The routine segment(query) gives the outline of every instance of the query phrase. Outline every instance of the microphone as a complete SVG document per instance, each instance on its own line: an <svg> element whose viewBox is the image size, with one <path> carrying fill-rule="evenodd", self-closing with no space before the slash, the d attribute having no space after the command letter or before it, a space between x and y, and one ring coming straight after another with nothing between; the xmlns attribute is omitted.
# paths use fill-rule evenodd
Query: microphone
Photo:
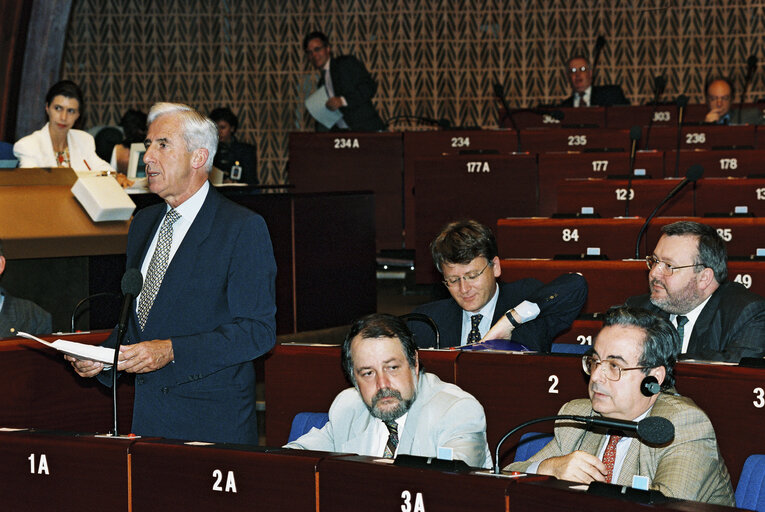
<svg viewBox="0 0 765 512"><path fill-rule="evenodd" d="M758 64L758 60L756 55L750 55L747 60L747 68L743 87L742 88L737 116L737 123L741 125L742 109L745 99L745 95L752 80Z"/></svg>
<svg viewBox="0 0 765 512"><path fill-rule="evenodd" d="M124 273L121 283L121 289L124 296L117 329L117 338L112 369L112 379L113 405L114 437L118 436L117 405L117 370L119 353L119 349L122 344L127 328L127 323L131 307L135 297L142 291L143 279L141 272L135 268L130 268Z"/></svg>
<svg viewBox="0 0 765 512"><path fill-rule="evenodd" d="M682 139L682 128L685 109L688 103L688 97L684 95L679 95L676 100L678 108L678 124L676 144L676 159L674 176L679 177L679 168L680 150Z"/></svg>
<svg viewBox="0 0 765 512"><path fill-rule="evenodd" d="M629 170L627 190L627 194L625 204L625 217L629 217L629 209L630 193L634 171L637 146L642 134L642 128L636 125L631 127L630 131L631 147L629 166Z"/></svg>
<svg viewBox="0 0 765 512"><path fill-rule="evenodd" d="M703 167L698 164L694 164L688 170L685 178L676 186L670 192L659 204L648 217L640 229L636 242L635 251L635 259L640 259L639 251L640 241L651 220L655 216L659 209L679 192L683 188L689 183L697 181L703 174Z"/></svg>
<svg viewBox="0 0 765 512"><path fill-rule="evenodd" d="M495 450L495 457L494 474L500 474L500 447L505 440L518 431L530 425L547 421L568 420L584 423L589 427L595 426L620 430L626 432L636 432L637 436L647 444L660 445L667 443L673 439L675 434L674 425L665 418L657 416L649 416L638 422L602 417L571 415L556 415L531 420L515 427L502 437Z"/></svg>
<svg viewBox="0 0 765 512"><path fill-rule="evenodd" d="M646 139L644 149L649 149L649 143L651 128L654 121L654 116L659 104L659 100L666 87L667 82L664 75L660 75L653 78L653 90L654 96L653 103L653 107L650 114L648 126L646 132Z"/></svg>
<svg viewBox="0 0 765 512"><path fill-rule="evenodd" d="M598 36L595 43L593 54L592 66L593 72L593 83L594 85L595 71L597 68L598 63L601 52L606 42L604 36Z"/></svg>
<svg viewBox="0 0 765 512"><path fill-rule="evenodd" d="M503 85L497 81L493 83L493 90L496 98L500 101L505 112L504 115L499 117L498 124L501 129L502 123L506 117L510 122L511 128L515 131L517 144L517 153L521 153L521 139L520 132L514 118L514 113L510 108L506 100Z"/></svg>

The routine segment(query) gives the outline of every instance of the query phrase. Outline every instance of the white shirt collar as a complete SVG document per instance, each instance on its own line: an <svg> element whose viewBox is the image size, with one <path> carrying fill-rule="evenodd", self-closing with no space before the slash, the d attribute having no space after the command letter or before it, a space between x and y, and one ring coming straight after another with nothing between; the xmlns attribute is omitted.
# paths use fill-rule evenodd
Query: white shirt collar
<svg viewBox="0 0 765 512"><path fill-rule="evenodd" d="M499 287L497 283L495 283L495 291L491 299L479 310L475 312L471 312L463 310L462 319L462 330L460 342L461 345L466 344L467 338L471 328L471 317L476 314L481 314L482 318L479 324L479 330L482 337L486 334L491 327L491 325L498 299Z"/></svg>

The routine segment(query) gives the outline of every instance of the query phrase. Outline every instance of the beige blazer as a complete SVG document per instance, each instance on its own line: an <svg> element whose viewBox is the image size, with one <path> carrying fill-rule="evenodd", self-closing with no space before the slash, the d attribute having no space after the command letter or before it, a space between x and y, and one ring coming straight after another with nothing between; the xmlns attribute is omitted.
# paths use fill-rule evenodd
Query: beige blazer
<svg viewBox="0 0 765 512"><path fill-rule="evenodd" d="M671 421L675 428L675 439L667 445L655 446L645 444L636 438L632 439L616 484L630 486L634 475L647 476L650 480L650 488L661 491L665 496L731 506L736 505L729 474L720 453L712 425L705 414L690 398L661 393L651 410L650 415L664 417ZM578 450L597 455L605 442L607 432L593 429L589 430L581 424L567 421L558 421L555 428L555 437L539 452L527 461L510 464L504 469L512 471L525 471L531 463L562 455ZM570 401L562 407L559 415L594 415L589 398Z"/></svg>

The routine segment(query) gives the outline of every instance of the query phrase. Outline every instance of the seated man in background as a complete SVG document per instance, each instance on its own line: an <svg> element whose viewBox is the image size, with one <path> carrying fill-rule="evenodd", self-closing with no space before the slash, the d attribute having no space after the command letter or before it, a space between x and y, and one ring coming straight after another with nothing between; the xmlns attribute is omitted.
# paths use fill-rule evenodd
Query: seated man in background
<svg viewBox="0 0 765 512"><path fill-rule="evenodd" d="M52 318L50 314L32 301L11 296L0 286L0 339L16 336L17 331L26 332L32 334L50 334L52 330ZM0 240L0 277L5 269L6 260L3 253L2 240Z"/></svg>
<svg viewBox="0 0 765 512"><path fill-rule="evenodd" d="M440 333L442 348L476 342L482 339L510 339L532 350L549 352L553 337L568 328L580 312L587 296L587 283L580 274L565 274L548 285L530 278L508 283L497 283L501 270L496 241L491 229L474 220L463 220L447 224L431 244L431 250L436 268L442 273L451 298L428 303L417 307L413 312L427 315L437 324ZM435 343L435 333L423 322L413 322L412 327L418 347L432 347Z"/></svg>
<svg viewBox="0 0 765 512"><path fill-rule="evenodd" d="M592 69L587 59L579 54L570 58L567 63L566 71L572 87L572 95L561 103L560 107L578 107L624 105L630 105L619 85L592 86Z"/></svg>
<svg viewBox="0 0 765 512"><path fill-rule="evenodd" d="M235 134L238 127L238 118L228 107L215 108L210 114L210 118L216 125L218 129L219 142L213 165L225 174L224 183L246 183L252 185L258 185L257 164L257 148L253 145L238 141ZM241 172L232 172L232 167L239 165Z"/></svg>
<svg viewBox="0 0 765 512"><path fill-rule="evenodd" d="M742 284L727 281L727 253L724 241L713 227L690 221L681 221L661 227L662 235L652 254L646 258L650 270L648 276L650 294L627 298L626 305L646 309L668 320L677 327L681 340L681 358L737 362L743 357L765 357L765 298L746 289Z"/></svg>
<svg viewBox="0 0 765 512"><path fill-rule="evenodd" d="M583 357L583 369L589 376L589 398L570 401L561 408L559 415L601 416L637 422L648 416L664 417L674 425L675 433L672 442L662 445L653 445L622 432L586 427L582 424L563 420L557 422L554 439L527 461L510 464L506 470L552 475L559 479L585 483L594 481L633 486L633 475L649 478L648 488L657 490L669 497L733 506L735 502L729 474L719 451L713 427L705 413L692 400L674 393L674 367L679 347L679 339L676 331L667 321L644 310L621 307L612 310L606 315L603 328L595 339L591 354ZM642 391L644 382L649 379L662 384L658 394Z"/></svg>
<svg viewBox="0 0 765 512"><path fill-rule="evenodd" d="M443 382L435 375L422 371L413 337L403 321L393 315L373 314L354 321L342 347L342 366L348 379L354 387L343 391L337 396L329 410L329 422L321 429L314 429L285 446L290 448L352 453L392 458L399 454L436 457L440 447L451 449L453 458L462 460L470 466L489 468L492 463L486 439L486 422L483 408L474 397L452 384Z"/></svg>
<svg viewBox="0 0 765 512"><path fill-rule="evenodd" d="M725 125L736 124L762 124L762 112L756 108L735 109L731 111L731 105L734 99L734 89L731 81L726 78L720 77L715 77L708 82L705 88L707 103L710 111L706 114L704 122L708 123Z"/></svg>

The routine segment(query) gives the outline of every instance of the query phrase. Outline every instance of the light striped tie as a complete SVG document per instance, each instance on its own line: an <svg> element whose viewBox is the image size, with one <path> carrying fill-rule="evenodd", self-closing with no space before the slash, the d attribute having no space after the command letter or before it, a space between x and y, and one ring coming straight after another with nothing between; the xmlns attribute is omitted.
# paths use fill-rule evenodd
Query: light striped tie
<svg viewBox="0 0 765 512"><path fill-rule="evenodd" d="M144 329L147 319L157 293L162 283L164 275L168 265L170 249L172 244L173 230L173 224L181 217L174 208L167 212L160 229L156 247L149 265L145 282L141 295L138 310L138 317L140 326L142 330Z"/></svg>
<svg viewBox="0 0 765 512"><path fill-rule="evenodd" d="M384 422L389 431L389 438L385 447L383 457L386 458L394 458L394 457L399 440L398 435L398 428L397 424L395 420Z"/></svg>

